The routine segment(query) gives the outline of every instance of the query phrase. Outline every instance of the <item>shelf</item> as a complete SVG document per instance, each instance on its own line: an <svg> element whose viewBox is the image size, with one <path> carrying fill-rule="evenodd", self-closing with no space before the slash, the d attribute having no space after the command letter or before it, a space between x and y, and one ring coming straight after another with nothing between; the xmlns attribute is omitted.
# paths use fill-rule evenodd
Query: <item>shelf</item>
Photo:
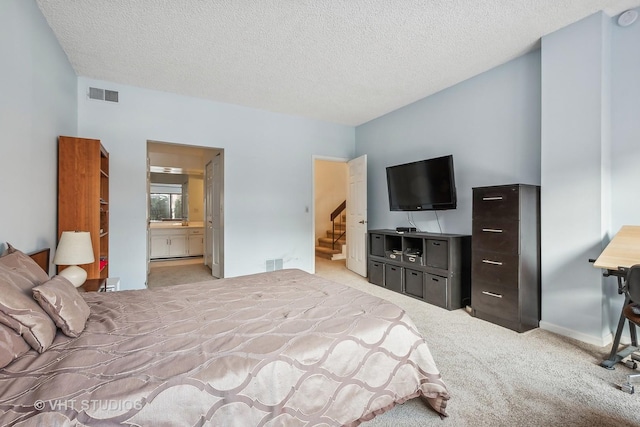
<svg viewBox="0 0 640 427"><path fill-rule="evenodd" d="M99 140L64 136L59 136L58 144L58 237L63 231L74 230L81 230L90 232L94 253L97 259L92 263L81 266L87 271L87 279L97 279L108 274L108 267L100 266L99 257L109 258L109 241L108 237L109 223L109 155Z"/></svg>
<svg viewBox="0 0 640 427"><path fill-rule="evenodd" d="M449 310L455 310L469 303L470 298L471 238L467 235L428 233L417 232L399 234L393 230L369 230L369 252L368 256L369 282Z"/></svg>

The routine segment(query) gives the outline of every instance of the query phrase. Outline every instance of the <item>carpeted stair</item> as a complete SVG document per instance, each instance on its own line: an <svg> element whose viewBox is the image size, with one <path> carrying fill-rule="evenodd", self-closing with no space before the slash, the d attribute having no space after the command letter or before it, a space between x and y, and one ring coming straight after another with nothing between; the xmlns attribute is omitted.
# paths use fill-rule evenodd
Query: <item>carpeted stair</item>
<svg viewBox="0 0 640 427"><path fill-rule="evenodd" d="M331 260L345 259L343 248L346 244L346 234L341 237L336 243L334 248L331 247L334 239L342 234L346 229L346 218L343 217L342 223L336 223L335 238L333 230L326 230L326 237L322 237L318 239L318 244L315 248L315 252L316 256Z"/></svg>

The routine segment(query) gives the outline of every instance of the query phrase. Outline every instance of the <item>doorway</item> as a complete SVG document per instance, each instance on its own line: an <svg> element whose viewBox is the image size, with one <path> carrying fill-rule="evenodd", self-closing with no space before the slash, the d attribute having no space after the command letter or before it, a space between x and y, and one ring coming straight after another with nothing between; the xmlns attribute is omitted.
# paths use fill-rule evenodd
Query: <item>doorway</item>
<svg viewBox="0 0 640 427"><path fill-rule="evenodd" d="M223 220L221 211L223 192L223 149L187 145L158 141L147 141L147 271L149 287L186 283L223 277ZM215 230L207 225L215 220L216 225ZM215 165L215 171L207 166Z"/></svg>
<svg viewBox="0 0 640 427"><path fill-rule="evenodd" d="M313 187L314 201L314 240L315 246L314 269L315 271L315 260L328 259L335 263L340 263L350 270L366 277L366 240L367 218L367 159L366 155L353 159L327 158L313 155L314 183Z"/></svg>

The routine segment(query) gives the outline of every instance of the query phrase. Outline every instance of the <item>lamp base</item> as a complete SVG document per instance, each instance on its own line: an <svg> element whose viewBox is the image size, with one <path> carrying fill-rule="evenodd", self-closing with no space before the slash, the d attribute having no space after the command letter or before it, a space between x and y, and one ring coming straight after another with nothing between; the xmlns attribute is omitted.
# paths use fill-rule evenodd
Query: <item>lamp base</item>
<svg viewBox="0 0 640 427"><path fill-rule="evenodd" d="M58 274L63 277L64 277L72 283L76 287L80 287L85 283L87 276L87 272L82 268L78 266L68 266Z"/></svg>

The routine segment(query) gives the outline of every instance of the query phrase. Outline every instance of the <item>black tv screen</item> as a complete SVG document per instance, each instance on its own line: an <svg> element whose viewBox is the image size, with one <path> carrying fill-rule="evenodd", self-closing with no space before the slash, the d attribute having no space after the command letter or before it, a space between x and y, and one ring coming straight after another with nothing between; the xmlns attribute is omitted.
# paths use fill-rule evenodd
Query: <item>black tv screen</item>
<svg viewBox="0 0 640 427"><path fill-rule="evenodd" d="M399 211L443 210L456 208L457 202L454 174L453 159L452 155L451 155L392 166L386 168L390 211Z"/></svg>

